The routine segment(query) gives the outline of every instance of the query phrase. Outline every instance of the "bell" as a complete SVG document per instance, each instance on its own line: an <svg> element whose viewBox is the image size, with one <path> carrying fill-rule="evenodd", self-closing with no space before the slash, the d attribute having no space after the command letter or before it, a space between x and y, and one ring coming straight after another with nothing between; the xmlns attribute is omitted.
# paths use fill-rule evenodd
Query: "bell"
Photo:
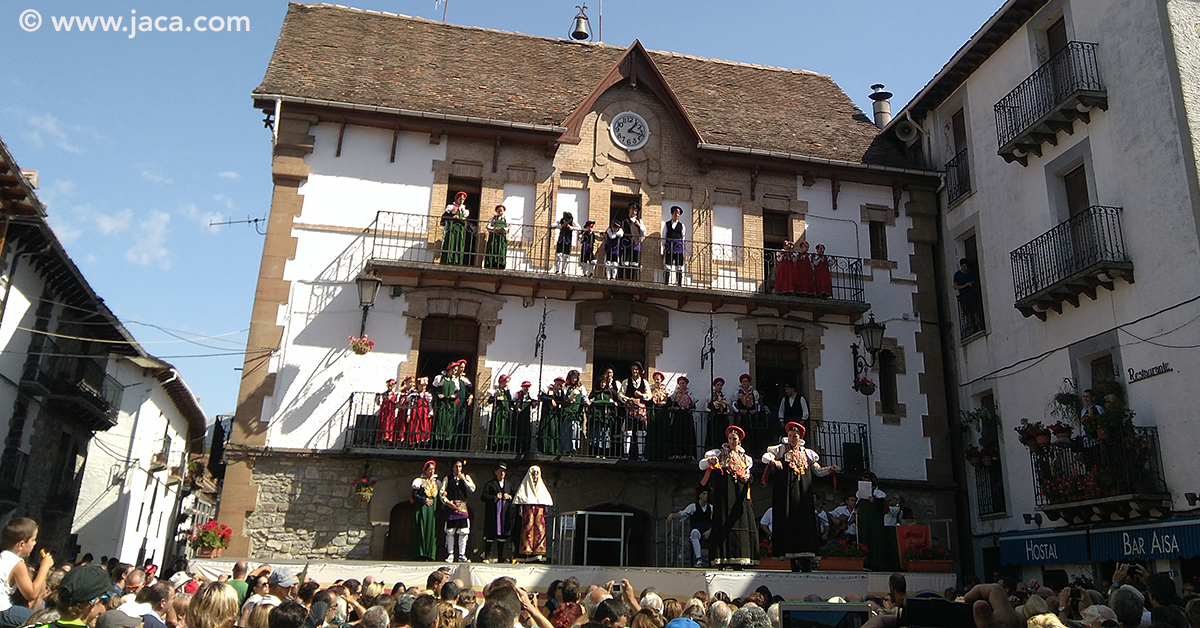
<svg viewBox="0 0 1200 628"><path fill-rule="evenodd" d="M571 38L577 40L587 40L591 38L590 27L590 23L588 18L584 12L586 5L576 7L580 9L573 21L573 25L570 34Z"/></svg>

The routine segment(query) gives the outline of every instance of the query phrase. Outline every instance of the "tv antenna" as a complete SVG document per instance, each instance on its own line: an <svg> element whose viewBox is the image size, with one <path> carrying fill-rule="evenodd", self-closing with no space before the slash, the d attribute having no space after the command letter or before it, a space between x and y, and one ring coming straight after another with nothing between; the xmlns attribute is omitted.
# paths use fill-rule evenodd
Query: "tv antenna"
<svg viewBox="0 0 1200 628"><path fill-rule="evenodd" d="M209 224L210 227L238 224L252 224L258 234L264 236L266 235L266 231L259 230L259 223L266 223L266 218L252 218L248 217L242 220L216 221L210 221Z"/></svg>

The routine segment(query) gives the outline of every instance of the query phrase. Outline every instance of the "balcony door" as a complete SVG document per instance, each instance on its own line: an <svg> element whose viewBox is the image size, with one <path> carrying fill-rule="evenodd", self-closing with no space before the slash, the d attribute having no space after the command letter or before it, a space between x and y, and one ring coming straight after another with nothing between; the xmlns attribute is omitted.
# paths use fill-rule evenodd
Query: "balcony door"
<svg viewBox="0 0 1200 628"><path fill-rule="evenodd" d="M422 324L417 363L417 375L428 377L431 381L451 362L462 359L467 360L466 376L471 379L477 389L487 390L489 382L474 382L477 364L479 324L472 319L432 316L425 319Z"/></svg>
<svg viewBox="0 0 1200 628"><path fill-rule="evenodd" d="M630 365L635 361L646 364L646 349L645 334L630 330L620 331L609 328L602 328L595 331L594 341L592 390L598 385L607 366L614 369L614 378L618 381L626 379L630 376ZM643 372L643 376L649 380L649 374Z"/></svg>
<svg viewBox="0 0 1200 628"><path fill-rule="evenodd" d="M1063 184L1065 189L1071 240L1070 260L1063 260L1065 275L1087 268L1095 259L1095 252L1097 247L1096 236L1093 223L1087 215L1090 204L1087 177L1085 165L1081 164L1063 175Z"/></svg>
<svg viewBox="0 0 1200 628"><path fill-rule="evenodd" d="M1052 64L1051 71L1047 74L1050 80L1054 102L1061 102L1065 97L1072 83L1072 69L1069 57L1065 54L1058 56L1068 45L1067 31L1064 17L1060 17L1046 29L1045 34L1047 45L1048 58Z"/></svg>
<svg viewBox="0 0 1200 628"><path fill-rule="evenodd" d="M482 246L479 242L482 231L479 227L479 220L481 216L481 194L482 186L480 180L457 177L450 177L448 183L446 205L450 205L454 202L456 194L460 191L468 193L465 204L468 214L465 230L463 265L470 266L475 266L477 248L482 251ZM487 217L491 216L492 212L488 211Z"/></svg>
<svg viewBox="0 0 1200 628"><path fill-rule="evenodd" d="M803 368L800 345L786 342L763 341L756 344L756 363L755 383L762 397L763 404L768 408L766 419L761 425L752 424L747 434L748 448L760 452L768 445L773 444L783 435L778 423L778 410L784 395L784 386L789 384L795 387L800 395L807 397L804 387ZM815 434L808 438L809 442L816 443Z"/></svg>

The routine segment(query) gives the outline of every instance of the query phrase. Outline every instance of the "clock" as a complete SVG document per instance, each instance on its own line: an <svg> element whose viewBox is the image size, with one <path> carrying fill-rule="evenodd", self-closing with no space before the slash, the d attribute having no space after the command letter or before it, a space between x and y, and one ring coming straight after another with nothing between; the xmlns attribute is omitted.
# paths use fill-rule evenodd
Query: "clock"
<svg viewBox="0 0 1200 628"><path fill-rule="evenodd" d="M648 142L650 135L649 125L641 115L631 111L625 111L614 116L609 125L610 137L615 144L627 151L632 151L640 149Z"/></svg>

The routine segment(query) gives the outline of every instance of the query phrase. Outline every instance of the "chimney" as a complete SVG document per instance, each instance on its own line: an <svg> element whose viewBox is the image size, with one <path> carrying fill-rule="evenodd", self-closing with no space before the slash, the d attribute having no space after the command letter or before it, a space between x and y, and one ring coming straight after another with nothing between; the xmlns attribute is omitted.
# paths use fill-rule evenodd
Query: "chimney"
<svg viewBox="0 0 1200 628"><path fill-rule="evenodd" d="M892 118L889 99L894 95L885 90L883 84L875 84L871 86L873 93L869 96L874 102L873 106L874 122L877 127L882 128L886 126Z"/></svg>

